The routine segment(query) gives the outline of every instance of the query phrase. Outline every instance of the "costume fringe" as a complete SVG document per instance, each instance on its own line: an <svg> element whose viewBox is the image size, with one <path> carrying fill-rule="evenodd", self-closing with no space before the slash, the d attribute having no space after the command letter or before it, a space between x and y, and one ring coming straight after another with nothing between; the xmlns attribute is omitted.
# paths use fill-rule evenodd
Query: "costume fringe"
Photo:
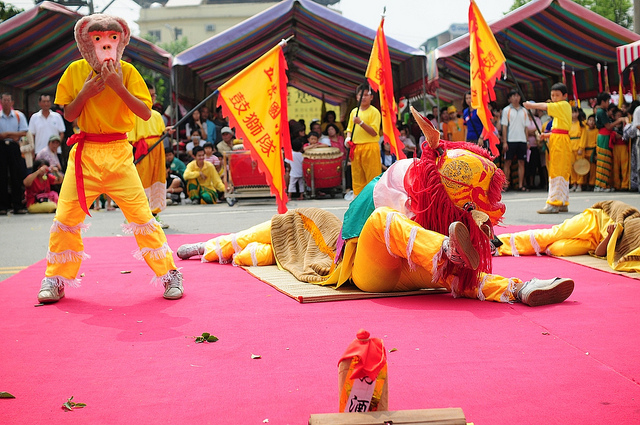
<svg viewBox="0 0 640 425"><path fill-rule="evenodd" d="M257 243L251 243L249 244L250 248L249 247L250 251L252 263L253 267L258 266L257 251Z"/></svg>
<svg viewBox="0 0 640 425"><path fill-rule="evenodd" d="M56 280L56 285L59 287L63 287L65 286L77 288L81 286L81 279L79 278L67 278L57 275L55 276L47 277L47 278Z"/></svg>
<svg viewBox="0 0 640 425"><path fill-rule="evenodd" d="M512 256L517 257L519 257L520 256L516 246L515 239L515 235L513 234L511 234L510 239L510 245L512 253Z"/></svg>
<svg viewBox="0 0 640 425"><path fill-rule="evenodd" d="M404 185L410 199L411 208L415 216L414 220L424 228L448 236L448 226L455 221L461 221L469 230L471 242L480 255L480 264L476 271L460 268L448 261L441 275L445 277L456 272L461 282L461 291L476 290L481 280L480 273L492 273L491 243L487 236L477 225L470 212L466 211L454 204L449 197L441 180L441 175L439 171L439 161L443 156L436 150L428 148L423 151L421 159L414 162L405 175ZM490 184L488 199L492 203L491 208L496 209L504 209L504 205L500 202L502 186L505 180L504 173L497 169ZM439 150L444 151L451 149L466 149L478 155L490 159L488 152L479 146L464 142L446 142L440 141Z"/></svg>
<svg viewBox="0 0 640 425"><path fill-rule="evenodd" d="M215 239L215 245L214 250L218 256L218 260L219 264L226 264L232 261L233 259L234 258L228 259L224 258L223 256L222 249L220 243L219 237Z"/></svg>
<svg viewBox="0 0 640 425"><path fill-rule="evenodd" d="M487 299L486 298L483 292L483 288L486 282L491 275L487 274L485 274L480 283L478 287L477 297L479 301L484 301Z"/></svg>
<svg viewBox="0 0 640 425"><path fill-rule="evenodd" d="M549 179L549 192L547 202L547 204L556 205L556 206L563 205L569 205L569 182L563 176L558 176L553 178Z"/></svg>
<svg viewBox="0 0 640 425"><path fill-rule="evenodd" d="M536 256L541 256L540 249L541 251L540 246L535 238L533 230L529 230L530 242L530 243L534 249L536 254Z"/></svg>
<svg viewBox="0 0 640 425"><path fill-rule="evenodd" d="M88 230L91 225L90 223L86 223L82 222L74 226L70 226L63 224L57 220L54 220L50 229L50 233L62 232L75 233L80 233L84 231Z"/></svg>
<svg viewBox="0 0 640 425"><path fill-rule="evenodd" d="M145 224L130 223L122 224L122 229L125 234L146 235L154 233L157 230L162 228L155 218L153 218Z"/></svg>
<svg viewBox="0 0 640 425"><path fill-rule="evenodd" d="M517 301L517 297L515 293L516 285L516 281L511 278L508 279L509 283L507 289L502 293L500 298L500 302L507 303L513 303L516 299Z"/></svg>
<svg viewBox="0 0 640 425"><path fill-rule="evenodd" d="M394 258L398 258L398 256L394 254L391 250L390 245L390 227L393 221L396 214L399 214L396 212L391 212L387 214L386 221L385 230L384 234L386 247L389 254L391 256Z"/></svg>
<svg viewBox="0 0 640 425"><path fill-rule="evenodd" d="M170 282L171 278L172 278L171 274L171 270L165 274L161 276L157 276L153 277L150 281L150 284L156 287L160 284L164 286L166 283ZM181 271L181 268L175 270Z"/></svg>
<svg viewBox="0 0 640 425"><path fill-rule="evenodd" d="M414 243L417 235L418 227L419 226L413 226L411 230L410 235L407 246L406 252L406 256L408 263L409 268L411 271L415 271L416 267L414 262L411 260L411 256L413 249Z"/></svg>
<svg viewBox="0 0 640 425"><path fill-rule="evenodd" d="M458 298L460 297L460 293L459 289L460 285L460 280L458 276L454 276L451 283L451 293L453 297L454 298Z"/></svg>
<svg viewBox="0 0 640 425"><path fill-rule="evenodd" d="M442 279L444 274L444 267L438 267L438 264L442 261L444 253L441 248L434 256L432 262L432 283L436 283ZM446 260L446 255L445 258Z"/></svg>
<svg viewBox="0 0 640 425"><path fill-rule="evenodd" d="M232 233L230 236L232 245L234 250L234 252L233 256L234 256L239 253L242 249L239 245L237 241L237 235L236 233Z"/></svg>
<svg viewBox="0 0 640 425"><path fill-rule="evenodd" d="M53 264L63 264L69 262L79 262L91 258L91 257L83 251L66 250L57 254L48 250L46 257L48 263Z"/></svg>
<svg viewBox="0 0 640 425"><path fill-rule="evenodd" d="M144 248L133 251L133 257L139 260L144 260L147 256L155 260L160 260L166 258L166 256L171 254L174 252L170 248L166 242L161 247L157 248Z"/></svg>

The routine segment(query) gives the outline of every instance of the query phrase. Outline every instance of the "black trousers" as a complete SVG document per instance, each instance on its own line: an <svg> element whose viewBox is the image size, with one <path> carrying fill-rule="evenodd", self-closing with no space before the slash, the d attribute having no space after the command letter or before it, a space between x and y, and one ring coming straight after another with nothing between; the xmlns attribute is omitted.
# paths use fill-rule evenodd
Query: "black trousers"
<svg viewBox="0 0 640 425"><path fill-rule="evenodd" d="M6 210L11 209L18 210L24 208L22 203L24 192L23 181L27 174L26 165L24 160L21 155L19 143L15 142L10 142L7 144L4 140L0 140L0 210ZM9 187L11 188L10 194Z"/></svg>

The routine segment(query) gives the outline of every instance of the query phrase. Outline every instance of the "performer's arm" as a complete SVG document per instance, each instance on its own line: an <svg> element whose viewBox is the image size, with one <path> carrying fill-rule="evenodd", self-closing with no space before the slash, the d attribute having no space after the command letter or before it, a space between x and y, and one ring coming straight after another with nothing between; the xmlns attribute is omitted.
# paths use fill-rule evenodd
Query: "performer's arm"
<svg viewBox="0 0 640 425"><path fill-rule="evenodd" d="M112 88L134 114L146 121L151 117L151 111L144 102L131 94L128 89L124 86L123 81L121 64L118 62L116 66L113 61L108 61L103 64L101 74L105 84Z"/></svg>
<svg viewBox="0 0 640 425"><path fill-rule="evenodd" d="M98 74L92 77L93 72L90 72L82 87L76 98L64 107L64 116L67 121L72 122L77 118L78 118L82 111L86 102L92 97L104 90L105 83Z"/></svg>
<svg viewBox="0 0 640 425"><path fill-rule="evenodd" d="M376 136L378 135L377 131L368 124L363 121L360 117L354 117L353 121L356 125L360 125L362 128L364 130L369 134L372 136Z"/></svg>

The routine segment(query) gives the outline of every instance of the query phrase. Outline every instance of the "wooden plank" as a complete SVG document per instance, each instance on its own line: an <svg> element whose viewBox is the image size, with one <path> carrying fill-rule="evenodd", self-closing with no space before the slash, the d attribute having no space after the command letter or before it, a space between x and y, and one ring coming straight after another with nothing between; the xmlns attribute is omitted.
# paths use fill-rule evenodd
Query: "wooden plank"
<svg viewBox="0 0 640 425"><path fill-rule="evenodd" d="M399 425L403 424L430 425L466 425L467 423L463 412L461 408L446 408L442 409L427 409L395 411L377 412L355 413L345 413L311 414L309 421L309 425L383 425L388 424Z"/></svg>

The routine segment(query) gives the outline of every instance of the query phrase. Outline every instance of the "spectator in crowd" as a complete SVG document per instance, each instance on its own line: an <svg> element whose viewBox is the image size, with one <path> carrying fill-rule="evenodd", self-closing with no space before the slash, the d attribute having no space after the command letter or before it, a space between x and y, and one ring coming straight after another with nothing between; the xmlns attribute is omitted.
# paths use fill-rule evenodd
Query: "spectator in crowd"
<svg viewBox="0 0 640 425"><path fill-rule="evenodd" d="M381 154L382 172L386 171L391 165L397 161L396 155L391 152L390 144L387 142L383 142L381 146Z"/></svg>
<svg viewBox="0 0 640 425"><path fill-rule="evenodd" d="M527 133L528 159L525 165L525 181L526 187L532 188L537 187L537 188L546 187L548 179L546 169L543 165L542 159L546 153L541 152L540 146L541 142L537 136L542 128L542 123L539 110L532 111L533 121L530 116L526 128ZM536 184L536 177L539 177L539 185Z"/></svg>
<svg viewBox="0 0 640 425"><path fill-rule="evenodd" d="M598 134L596 152L596 184L594 188L594 192L610 192L614 190L611 186L610 182L613 152L610 146L611 138L616 136L614 134L614 128L622 123L622 117L614 121L609 114L608 107L611 97L610 93L602 92L597 96L597 107L595 115L595 125L598 130Z"/></svg>
<svg viewBox="0 0 640 425"><path fill-rule="evenodd" d="M14 214L24 214L28 211L22 205L23 181L27 172L25 163L20 150L20 139L27 134L28 122L24 114L13 109L14 102L11 93L1 93L0 131L0 215L6 215L8 210L13 208ZM9 186L11 186L11 194L9 194Z"/></svg>
<svg viewBox="0 0 640 425"><path fill-rule="evenodd" d="M206 134L206 140L211 143L215 145L217 142L217 129L215 124L210 118L210 112L208 106L204 106L200 108L200 112L202 127L204 131L203 138Z"/></svg>
<svg viewBox="0 0 640 425"><path fill-rule="evenodd" d="M524 184L525 168L525 163L527 156L527 142L526 129L528 122L528 118L526 110L522 107L520 94L515 90L511 90L508 95L509 104L503 109L501 121L502 129L502 146L505 157L504 166L504 173L508 181L511 174L511 164L513 159L516 158L518 162L518 190L525 192L529 191Z"/></svg>
<svg viewBox="0 0 640 425"><path fill-rule="evenodd" d="M226 126L221 129L221 135L222 141L217 144L216 147L219 152L228 152L232 151L235 143L234 134L230 127Z"/></svg>
<svg viewBox="0 0 640 425"><path fill-rule="evenodd" d="M47 147L49 141L51 136L58 136L61 142L64 138L65 132L65 125L61 115L51 111L51 100L49 94L41 94L39 98L39 105L41 110L33 114L29 122L29 131L34 136L35 146L35 152L38 153Z"/></svg>
<svg viewBox="0 0 640 425"><path fill-rule="evenodd" d="M180 194L184 192L185 187L182 178L173 172L169 165L166 169L166 191L167 205L181 205L181 198Z"/></svg>
<svg viewBox="0 0 640 425"><path fill-rule="evenodd" d="M175 155L171 148L165 148L165 156L167 167L171 169L171 173L180 177L183 178L183 174L187 166L179 159Z"/></svg>
<svg viewBox="0 0 640 425"><path fill-rule="evenodd" d="M466 128L463 119L458 116L457 110L455 106L451 105L446 109L449 115L449 119L443 126L443 131L445 134L445 140L456 141L466 141L466 133L465 135Z"/></svg>
<svg viewBox="0 0 640 425"><path fill-rule="evenodd" d="M583 111L575 106L572 109L572 120L571 127L569 131L569 135L571 146L571 163L570 192L582 192L582 186L579 182L581 176L578 175L573 166L577 160L584 157L586 142L586 132L585 115Z"/></svg>
<svg viewBox="0 0 640 425"><path fill-rule="evenodd" d="M205 160L204 150L201 146L197 146L192 149L196 159L188 164L183 175L187 185L187 193L192 203L209 204L215 204L221 199L225 189L219 174L213 165Z"/></svg>
<svg viewBox="0 0 640 425"><path fill-rule="evenodd" d="M440 119L439 126L438 128L442 135L442 138L445 139L446 137L445 129L445 125L449 120L449 115L448 111L446 107L443 107L440 112Z"/></svg>
<svg viewBox="0 0 640 425"><path fill-rule="evenodd" d="M204 128L204 124L201 118L200 111L195 110L186 125L186 138L191 139L193 132L197 130L201 139L206 141L207 134Z"/></svg>
<svg viewBox="0 0 640 425"><path fill-rule="evenodd" d="M332 147L337 148L346 156L346 149L344 143L344 137L340 134L340 130L336 124L329 124L325 127L325 131L324 133L328 139Z"/></svg>
<svg viewBox="0 0 640 425"><path fill-rule="evenodd" d="M315 132L320 135L322 134L321 124L320 121L316 120L314 120L310 125L310 132Z"/></svg>
<svg viewBox="0 0 640 425"><path fill-rule="evenodd" d="M61 140L60 136L56 135L52 135L49 139L47 146L37 153L36 160L46 160L49 166L59 172L61 172L62 169L58 154L58 151L61 145Z"/></svg>
<svg viewBox="0 0 640 425"><path fill-rule="evenodd" d="M616 137L613 146L613 161L612 165L613 185L614 189L618 191L628 191L630 180L630 164L629 149L631 140L634 136L630 134L633 129L631 122L631 118L627 112L619 110L617 117L622 117L622 122L619 127L622 129L621 134Z"/></svg>
<svg viewBox="0 0 640 425"><path fill-rule="evenodd" d="M198 129L193 129L190 134L190 142L186 145L185 149L190 158L192 159L195 157L193 151L194 147L200 146L201 147L203 146L204 142L201 137L201 131Z"/></svg>
<svg viewBox="0 0 640 425"><path fill-rule="evenodd" d="M26 205L29 213L51 213L56 211L58 199L58 193L51 188L51 185L61 185L63 176L54 174L53 171L46 160L36 159L33 165L34 171L24 179Z"/></svg>
<svg viewBox="0 0 640 425"><path fill-rule="evenodd" d="M417 149L416 142L414 136L410 134L409 126L405 125L401 125L399 129L400 136L399 137L400 141L404 144L403 151L407 158L413 158L416 153L416 147ZM381 146L382 150L384 148Z"/></svg>
<svg viewBox="0 0 640 425"><path fill-rule="evenodd" d="M472 99L471 92L467 91L465 94L463 104L463 119L466 130L466 141L483 147L488 150L491 148L487 145L485 145L483 138L482 140L483 125L477 113L477 110L472 107L471 103Z"/></svg>
<svg viewBox="0 0 640 425"><path fill-rule="evenodd" d="M310 132L307 138L307 143L303 145L303 152L307 152L317 148L323 147L327 147L327 145L319 141L319 134L313 131L311 132Z"/></svg>
<svg viewBox="0 0 640 425"><path fill-rule="evenodd" d="M587 119L587 124L585 140L585 152L584 157L588 159L590 164L590 169L588 175L581 176L580 180L586 190L592 191L595 186L596 174L596 151L598 131L595 124L595 115L591 114Z"/></svg>
<svg viewBox="0 0 640 425"><path fill-rule="evenodd" d="M216 143L218 143L222 140L221 131L224 127L228 127L228 121L223 115L222 111L222 107L218 106L212 119L216 127Z"/></svg>
<svg viewBox="0 0 640 425"><path fill-rule="evenodd" d="M344 131L344 128L341 122L336 121L336 113L331 110L326 112L323 118L323 121L321 125L321 131L326 134L326 130L329 125L334 125L338 129L337 134L342 135Z"/></svg>
<svg viewBox="0 0 640 425"><path fill-rule="evenodd" d="M303 161L304 159L302 154L303 142L304 140L300 138L296 138L291 141L292 151L292 160L285 159L286 163L288 163L290 167L289 175L288 194L289 198L292 199L303 200L305 191L305 183L303 171Z"/></svg>
<svg viewBox="0 0 640 425"><path fill-rule="evenodd" d="M221 168L221 162L219 157L214 154L217 152L213 144L208 142L203 145L205 156L205 161L210 162L215 167L218 172Z"/></svg>

